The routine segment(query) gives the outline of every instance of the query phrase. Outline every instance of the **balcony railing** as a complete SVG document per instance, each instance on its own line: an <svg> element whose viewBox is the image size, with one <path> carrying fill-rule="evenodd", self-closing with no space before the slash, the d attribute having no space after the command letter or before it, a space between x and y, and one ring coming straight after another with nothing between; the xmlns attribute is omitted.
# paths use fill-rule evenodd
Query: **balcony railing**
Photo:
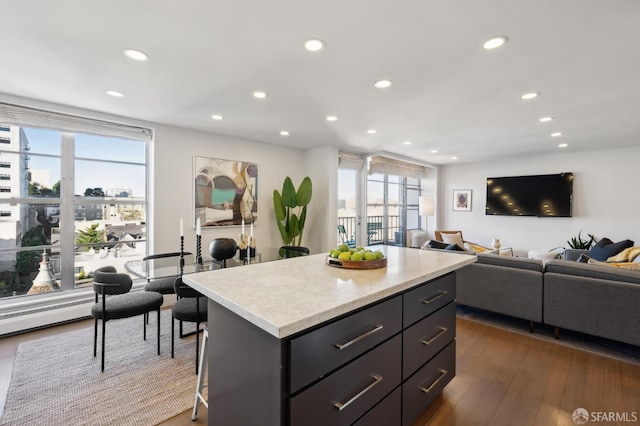
<svg viewBox="0 0 640 426"><path fill-rule="evenodd" d="M385 228L384 216L367 216L367 239L366 243L359 241L357 245L377 245L381 244L392 245L404 245L404 227L399 226L399 216L387 216L387 222ZM338 217L338 225L344 225L347 240L354 240L356 233L356 217ZM338 232L337 239L338 243L342 243L342 237Z"/></svg>

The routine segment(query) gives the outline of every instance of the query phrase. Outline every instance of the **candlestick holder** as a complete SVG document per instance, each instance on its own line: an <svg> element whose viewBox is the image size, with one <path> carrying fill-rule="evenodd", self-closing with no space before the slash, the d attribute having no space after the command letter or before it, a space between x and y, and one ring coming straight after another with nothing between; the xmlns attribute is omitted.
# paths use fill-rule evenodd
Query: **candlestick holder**
<svg viewBox="0 0 640 426"><path fill-rule="evenodd" d="M202 265L203 261L201 253L201 239L202 239L201 235L196 235L196 265Z"/></svg>
<svg viewBox="0 0 640 426"><path fill-rule="evenodd" d="M249 257L251 258L255 258L256 256L256 242L254 237L250 235L249 240Z"/></svg>
<svg viewBox="0 0 640 426"><path fill-rule="evenodd" d="M247 259L248 244L247 243L247 237L245 234L241 233L239 238L240 240L238 244L239 254L239 259L243 261Z"/></svg>
<svg viewBox="0 0 640 426"><path fill-rule="evenodd" d="M184 257L184 236L180 236L180 276L184 275L183 274L185 262Z"/></svg>

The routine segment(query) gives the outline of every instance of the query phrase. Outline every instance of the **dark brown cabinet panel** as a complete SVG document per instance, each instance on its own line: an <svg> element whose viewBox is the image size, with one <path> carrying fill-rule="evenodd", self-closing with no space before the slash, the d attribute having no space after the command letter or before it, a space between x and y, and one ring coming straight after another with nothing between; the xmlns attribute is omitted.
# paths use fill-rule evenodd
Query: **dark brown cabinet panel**
<svg viewBox="0 0 640 426"><path fill-rule="evenodd" d="M451 273L429 282L415 289L406 292L403 296L403 301L404 305L403 312L403 329L409 326L446 305L455 299L455 273Z"/></svg>
<svg viewBox="0 0 640 426"><path fill-rule="evenodd" d="M455 341L453 341L411 377L403 383L403 393L402 426L408 426L413 425L415 421L442 391L455 375Z"/></svg>
<svg viewBox="0 0 640 426"><path fill-rule="evenodd" d="M401 360L401 334L397 336L379 346L292 398L290 402L291 424L295 425L316 426L346 426L350 425L359 418L386 395L401 384L400 364Z"/></svg>
<svg viewBox="0 0 640 426"><path fill-rule="evenodd" d="M402 327L402 297L398 296L390 300L380 303L296 338L290 341L291 362L290 367L290 392L293 393L372 348L401 331Z"/></svg>
<svg viewBox="0 0 640 426"><path fill-rule="evenodd" d="M352 426L398 426L399 422L398 421L401 417L401 408L402 404L401 397L401 388L399 387L360 419Z"/></svg>
<svg viewBox="0 0 640 426"><path fill-rule="evenodd" d="M403 332L403 380L412 374L455 338L455 303L450 303L412 326Z"/></svg>

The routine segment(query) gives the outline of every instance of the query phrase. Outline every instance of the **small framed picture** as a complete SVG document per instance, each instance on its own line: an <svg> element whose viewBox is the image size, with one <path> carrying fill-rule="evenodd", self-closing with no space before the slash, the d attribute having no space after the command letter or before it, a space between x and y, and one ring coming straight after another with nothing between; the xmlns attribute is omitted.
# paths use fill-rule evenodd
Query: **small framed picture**
<svg viewBox="0 0 640 426"><path fill-rule="evenodd" d="M471 211L472 194L472 190L453 190L453 211Z"/></svg>

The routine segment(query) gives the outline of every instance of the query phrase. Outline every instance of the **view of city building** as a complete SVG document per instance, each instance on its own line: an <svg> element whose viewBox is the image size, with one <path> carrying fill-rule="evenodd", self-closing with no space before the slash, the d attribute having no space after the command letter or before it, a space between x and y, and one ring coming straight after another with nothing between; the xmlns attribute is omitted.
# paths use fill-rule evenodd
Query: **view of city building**
<svg viewBox="0 0 640 426"><path fill-rule="evenodd" d="M123 269L124 259L141 258L146 252L146 144L142 142L80 134L72 135L51 130L30 128L0 124L0 297L10 297L52 290L70 290L86 284L93 270L104 264L116 264ZM56 281L51 287L39 286L34 281L42 278L43 267ZM73 171L63 170L62 152L74 152ZM75 182L75 188L62 188L65 176L69 182ZM118 157L126 146L128 159ZM62 150L63 143L72 149Z"/></svg>

